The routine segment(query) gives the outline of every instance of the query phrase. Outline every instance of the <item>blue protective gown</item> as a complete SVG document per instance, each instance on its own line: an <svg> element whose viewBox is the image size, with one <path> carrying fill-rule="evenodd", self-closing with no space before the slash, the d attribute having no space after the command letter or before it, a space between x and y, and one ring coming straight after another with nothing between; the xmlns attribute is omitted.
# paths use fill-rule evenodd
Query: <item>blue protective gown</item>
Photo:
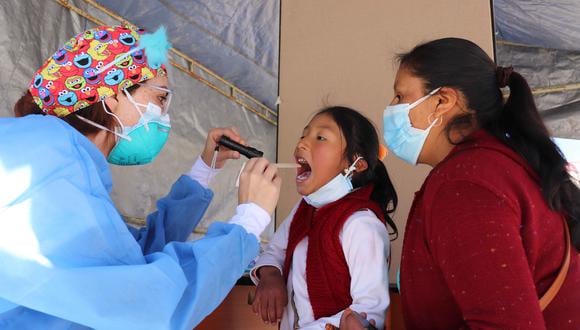
<svg viewBox="0 0 580 330"><path fill-rule="evenodd" d="M219 305L259 250L257 238L239 225L215 222L204 238L193 242L184 242L207 209L213 194L191 178L183 176L175 183L167 196L158 202L158 211L148 217L147 227L141 230L129 229L122 220L109 195L112 182L108 162L94 144L59 118L35 115L22 118L1 118L0 126L0 329L82 329L86 327L100 329L191 329Z"/></svg>

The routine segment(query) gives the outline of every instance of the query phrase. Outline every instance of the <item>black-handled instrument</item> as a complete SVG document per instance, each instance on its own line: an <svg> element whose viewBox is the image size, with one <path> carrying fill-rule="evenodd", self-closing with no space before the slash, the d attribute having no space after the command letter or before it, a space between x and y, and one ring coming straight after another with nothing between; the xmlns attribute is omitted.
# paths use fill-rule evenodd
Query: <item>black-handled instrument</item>
<svg viewBox="0 0 580 330"><path fill-rule="evenodd" d="M263 157L263 152L257 149L247 146L245 146L234 141L227 137L223 134L217 143L227 148L238 152L248 158Z"/></svg>

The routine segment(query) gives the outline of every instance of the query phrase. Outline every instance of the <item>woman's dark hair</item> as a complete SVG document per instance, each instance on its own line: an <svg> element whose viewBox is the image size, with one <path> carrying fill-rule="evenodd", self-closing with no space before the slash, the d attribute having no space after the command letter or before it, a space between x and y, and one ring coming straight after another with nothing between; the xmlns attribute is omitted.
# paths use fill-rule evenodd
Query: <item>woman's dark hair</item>
<svg viewBox="0 0 580 330"><path fill-rule="evenodd" d="M576 186L567 170L567 162L559 149L554 143L536 107L530 88L525 79L511 68L497 67L490 57L478 46L470 41L457 38L444 38L425 43L417 46L409 52L398 56L400 66L425 82L425 94L436 87L451 87L460 91L465 98L469 112L452 119L446 128L447 136L451 143L457 144L463 141L452 141L449 133L453 130L464 132L477 127L486 130L524 158L538 175L543 196L550 208L565 215L570 231L573 244L580 252L580 189ZM500 87L509 86L510 95L505 102Z"/></svg>
<svg viewBox="0 0 580 330"><path fill-rule="evenodd" d="M375 185L371 195L371 199L379 204L382 210L386 222L391 228L395 240L398 235L398 230L394 222L390 216L396 209L398 201L397 195L384 164L378 159L379 149L379 139L375 128L370 120L355 110L347 107L337 106L332 106L321 110L315 115L329 115L337 124L345 138L346 142L345 155L343 156L351 162L361 155L368 165L368 169L362 172L354 174L352 178L353 187L361 187L371 183Z"/></svg>
<svg viewBox="0 0 580 330"><path fill-rule="evenodd" d="M97 102L87 107L60 118L73 127L82 134L86 136L97 133L102 130L78 118L77 116L83 117L112 130L118 125L114 117L107 113L103 107L103 102ZM30 92L26 91L24 95L16 102L13 111L16 117L22 117L30 114L45 115L45 114L33 100L33 98ZM140 86L136 84L126 89L131 95Z"/></svg>

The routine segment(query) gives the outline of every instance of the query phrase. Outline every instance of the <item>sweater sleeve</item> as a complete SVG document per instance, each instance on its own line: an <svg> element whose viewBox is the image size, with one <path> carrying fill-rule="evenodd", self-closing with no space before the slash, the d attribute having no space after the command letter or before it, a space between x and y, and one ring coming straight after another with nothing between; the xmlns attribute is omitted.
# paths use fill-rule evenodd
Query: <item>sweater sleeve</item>
<svg viewBox="0 0 580 330"><path fill-rule="evenodd" d="M456 301L469 328L514 328L541 329L545 328L543 317L539 307L538 298L520 234L521 219L518 213L505 197L495 193L490 189L472 182L459 180L445 183L440 187L432 205L426 229L427 243L435 261L439 265L443 278Z"/></svg>

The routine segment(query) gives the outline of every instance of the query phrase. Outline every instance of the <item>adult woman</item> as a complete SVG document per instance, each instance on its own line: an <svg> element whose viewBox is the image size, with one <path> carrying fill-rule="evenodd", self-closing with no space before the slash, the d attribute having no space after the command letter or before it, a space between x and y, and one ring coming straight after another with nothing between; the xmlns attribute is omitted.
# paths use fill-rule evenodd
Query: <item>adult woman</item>
<svg viewBox="0 0 580 330"><path fill-rule="evenodd" d="M400 64L394 88L394 99L384 112L384 138L389 148L399 157L412 164L423 163L434 167L414 199L407 223L402 254L400 283L404 317L408 328L552 328L580 328L580 256L580 193L566 171L566 161L552 141L535 106L531 92L524 78L510 68L498 68L484 51L472 42L456 38L446 38L419 45L408 53L399 56ZM565 279L552 301L538 301L555 281L562 268ZM500 88L509 85L510 95L505 103ZM566 230L571 234L571 242L566 236Z"/></svg>
<svg viewBox="0 0 580 330"><path fill-rule="evenodd" d="M0 327L4 329L44 328L57 329L83 328L124 329L191 329L220 303L258 251L258 236L268 223L278 197L280 182L275 168L264 159L255 159L248 163L240 179L239 204L236 215L227 223L217 223L210 227L205 238L195 242L184 242L205 211L213 195L206 185L216 170L209 167L217 140L222 134L242 143L235 129L214 129L209 132L204 152L188 174L180 177L167 196L158 202L158 211L148 217L148 226L137 231L126 227L110 199L111 177L107 162L120 165L146 164L161 151L171 128L167 111L171 97L164 64L169 46L163 29L151 34L133 28L101 26L81 33L67 43L38 70L26 94L17 102L14 111L20 118L0 120L0 134L5 138L0 148L0 180L3 184L0 200L1 219L0 260ZM240 157L238 153L220 149L215 162L219 169L227 159Z"/></svg>

